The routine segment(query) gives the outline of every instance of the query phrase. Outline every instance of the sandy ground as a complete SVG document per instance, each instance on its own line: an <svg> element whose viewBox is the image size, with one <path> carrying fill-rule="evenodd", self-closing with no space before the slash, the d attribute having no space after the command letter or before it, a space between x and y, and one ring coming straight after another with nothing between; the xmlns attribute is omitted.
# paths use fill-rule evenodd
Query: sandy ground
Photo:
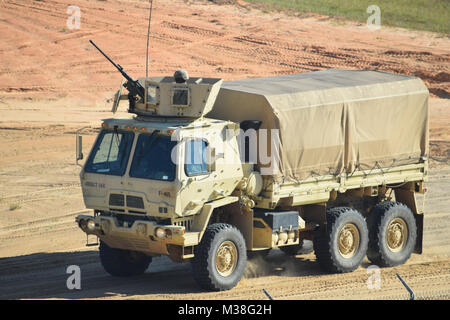
<svg viewBox="0 0 450 320"><path fill-rule="evenodd" d="M167 299L266 299L261 288L268 290L275 299L406 299L408 294L394 275L398 272L416 292L419 298L446 299L450 297L450 154L450 39L431 33L388 28L373 32L361 24L331 20L315 15L302 17L277 13L264 13L240 1L238 5L216 5L206 1L155 1L152 24L150 75L169 75L179 68L186 68L192 76L215 76L230 80L251 77L293 73L331 68L373 69L417 75L425 81L431 92L430 143L432 157L430 179L424 204L425 216L424 255L414 255L406 265L382 270L381 290L368 290L366 283L369 276L367 260L353 274L331 275L320 272L312 253L289 259L276 249L269 255L268 260L249 263L245 278L231 291L216 293L200 292L190 274L190 264L174 264L166 258L156 258L144 276L130 279L116 279L107 275L100 266L96 247L85 248L85 235L75 226L74 217L84 209L78 177L79 167L75 165L75 131L83 127L85 154L90 150L100 120L110 116L110 100L121 81L121 75L89 45L88 40L92 39L135 78L145 75L145 59L147 3L143 1L122 0L94 1L7 0L0 3L0 299L32 298ZM66 288L66 268L74 263L82 269L82 290L71 291ZM66 25L68 5L78 5L81 10L81 30L69 30Z"/></svg>

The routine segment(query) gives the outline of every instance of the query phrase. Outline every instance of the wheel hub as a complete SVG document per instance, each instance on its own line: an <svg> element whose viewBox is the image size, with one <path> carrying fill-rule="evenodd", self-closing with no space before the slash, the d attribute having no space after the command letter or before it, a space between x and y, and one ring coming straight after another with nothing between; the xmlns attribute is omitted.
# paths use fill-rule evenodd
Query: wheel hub
<svg viewBox="0 0 450 320"><path fill-rule="evenodd" d="M407 228L406 224L404 220L400 218L395 218L389 223L386 234L386 242L389 249L393 252L398 252L402 250L406 243L407 239Z"/></svg>
<svg viewBox="0 0 450 320"><path fill-rule="evenodd" d="M230 241L224 241L219 247L216 254L216 268L219 274L224 277L228 276L232 274L237 264L237 258L238 256L236 247L234 243Z"/></svg>
<svg viewBox="0 0 450 320"><path fill-rule="evenodd" d="M357 228L354 224L346 224L339 233L338 238L338 246L340 254L345 258L349 258L353 257L357 250L359 246L360 241L359 232Z"/></svg>

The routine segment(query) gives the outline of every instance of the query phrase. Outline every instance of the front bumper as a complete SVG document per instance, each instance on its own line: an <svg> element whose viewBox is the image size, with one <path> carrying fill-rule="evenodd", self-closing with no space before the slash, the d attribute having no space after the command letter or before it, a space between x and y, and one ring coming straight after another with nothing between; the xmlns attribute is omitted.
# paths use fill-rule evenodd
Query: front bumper
<svg viewBox="0 0 450 320"><path fill-rule="evenodd" d="M118 218L111 216L100 216L78 215L75 220L82 231L89 235L94 235L98 237L109 246L113 248L138 251L154 256L157 255L169 255L167 245L183 246L181 247L198 245L198 232L186 232L184 226L166 225L158 225L155 221L139 220L134 221L131 226L119 223ZM158 237L156 232L159 227L165 232L165 237ZM94 221L90 223L91 228L88 228L88 221Z"/></svg>

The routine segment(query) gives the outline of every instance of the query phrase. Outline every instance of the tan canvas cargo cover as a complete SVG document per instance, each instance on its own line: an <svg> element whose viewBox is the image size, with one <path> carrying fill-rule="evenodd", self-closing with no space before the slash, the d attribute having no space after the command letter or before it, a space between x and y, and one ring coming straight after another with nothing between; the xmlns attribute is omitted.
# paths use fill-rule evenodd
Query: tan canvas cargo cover
<svg viewBox="0 0 450 320"><path fill-rule="evenodd" d="M262 120L261 129L278 129L280 142L278 150L272 151L279 154L279 167L271 172L278 180L293 180L300 181L308 177L327 174L337 175L344 173L350 174L356 170L363 170L368 172L373 168L394 166L409 163L419 163L428 153L428 90L420 78L375 71L365 71L332 69L328 70L283 76L224 82L212 110L207 117L240 122L244 120Z"/></svg>

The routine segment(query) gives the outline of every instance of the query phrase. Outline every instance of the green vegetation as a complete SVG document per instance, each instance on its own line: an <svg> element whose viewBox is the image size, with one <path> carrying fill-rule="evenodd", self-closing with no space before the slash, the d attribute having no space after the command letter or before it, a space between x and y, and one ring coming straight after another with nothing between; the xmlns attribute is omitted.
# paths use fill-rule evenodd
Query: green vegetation
<svg viewBox="0 0 450 320"><path fill-rule="evenodd" d="M340 17L365 23L371 14L366 12L367 8L372 5L377 5L381 11L381 26L385 25L413 29L431 31L450 35L450 0L247 0L248 2L261 4L264 10L291 10L302 13L310 13L312 12L327 15L333 17Z"/></svg>

